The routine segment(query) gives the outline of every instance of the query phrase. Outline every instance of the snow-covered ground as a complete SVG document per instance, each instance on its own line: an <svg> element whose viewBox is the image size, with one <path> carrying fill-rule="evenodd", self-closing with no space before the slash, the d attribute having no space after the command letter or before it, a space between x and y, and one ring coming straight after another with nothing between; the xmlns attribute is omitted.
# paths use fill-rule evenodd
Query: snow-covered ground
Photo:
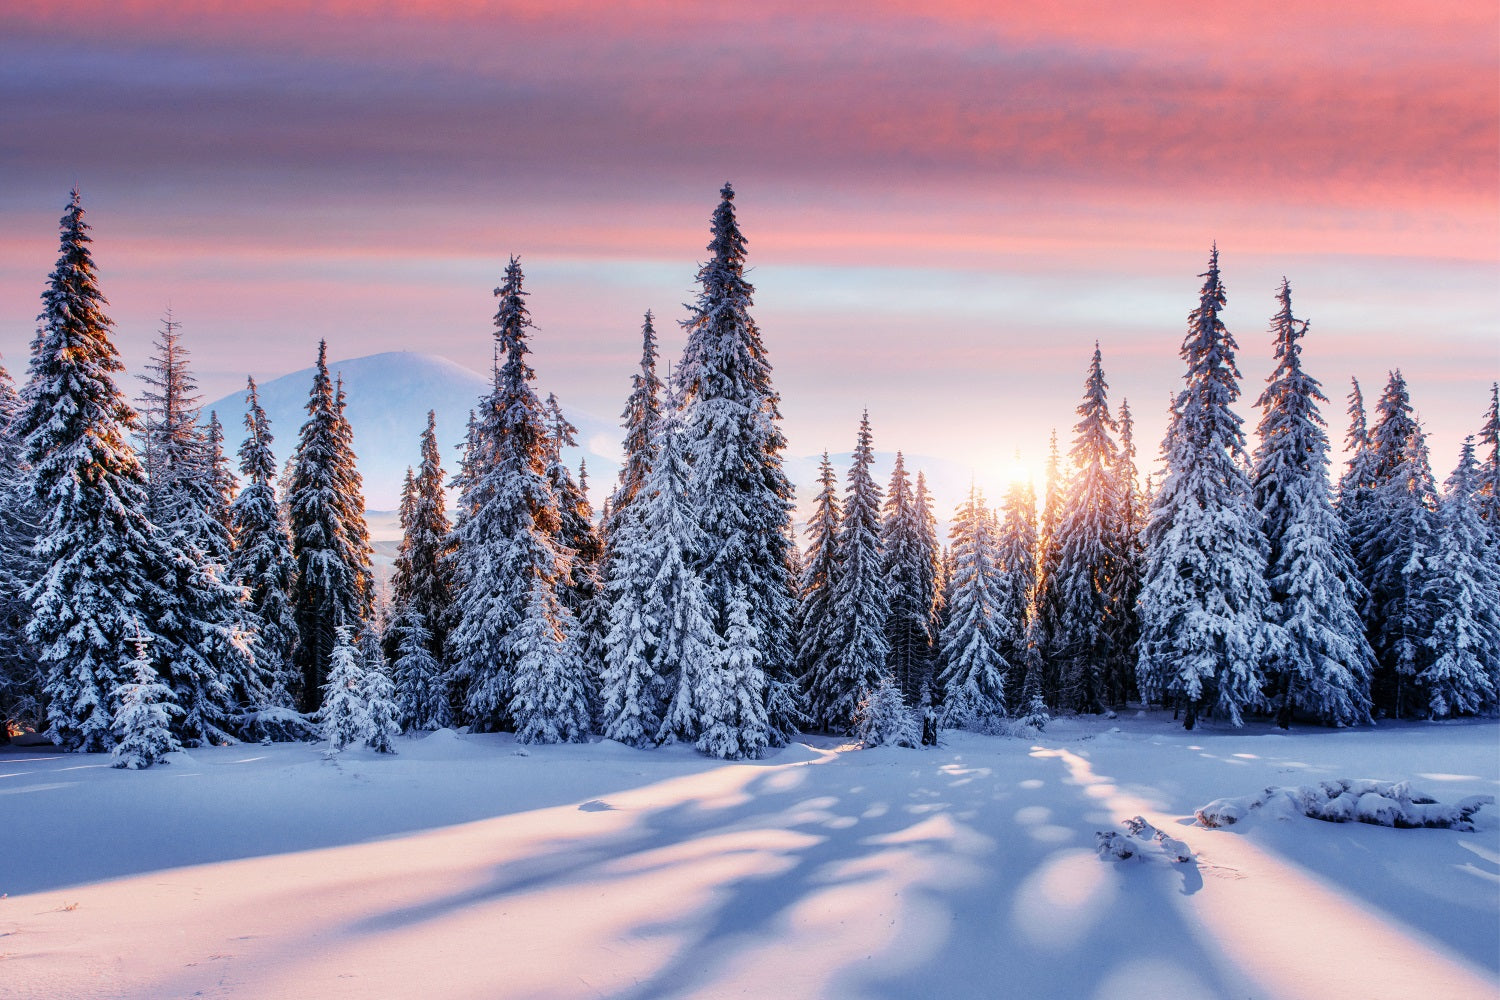
<svg viewBox="0 0 1500 1000"><path fill-rule="evenodd" d="M394 758L351 750L330 761L308 744L199 749L145 773L110 770L105 757L4 748L0 763L0 996L34 998L362 998L941 997L1481 997L1500 991L1500 811L1481 809L1474 832L1329 823L1264 809L1220 830L1193 825L1193 810L1212 800L1341 777L1405 780L1443 802L1500 791L1500 723L1467 722L1339 731L1200 730L1189 734L1158 716L1058 721L1034 740L949 733L939 750L859 750L817 737L761 762L725 765L681 748L639 752L616 744L518 748L509 736L438 734L402 741ZM1124 861L1099 859L1094 835L1139 814L1194 852L1185 864L1150 849Z"/></svg>

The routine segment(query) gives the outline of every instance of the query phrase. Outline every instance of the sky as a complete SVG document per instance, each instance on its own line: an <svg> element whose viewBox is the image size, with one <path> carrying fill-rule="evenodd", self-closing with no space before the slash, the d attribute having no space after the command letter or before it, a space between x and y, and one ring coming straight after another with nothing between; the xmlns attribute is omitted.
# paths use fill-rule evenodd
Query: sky
<svg viewBox="0 0 1500 1000"><path fill-rule="evenodd" d="M1152 464L1183 365L1177 355L1211 246L1218 243L1245 390L1238 409L1253 430L1256 398L1272 365L1268 327L1281 277L1290 279L1297 315L1311 320L1304 361L1332 397L1324 410L1337 446L1351 375L1374 401L1392 368L1403 370L1444 476L1465 434L1477 432L1500 368L1500 8L1480 2L1096 3L913 2L704 4L614 2L237 2L12 0L0 12L0 355L20 378L69 189L81 188L122 356L138 372L168 306L179 320L206 398L309 365L321 337L335 359L412 348L487 370L495 288L509 254L520 255L531 293L538 381L569 407L612 420L622 406L648 307L672 357L721 184L732 181L792 453L847 452L868 407L877 448L973 463L977 480L996 494L1016 467L1040 469L1050 429L1068 446L1093 343L1100 343L1113 402L1130 398L1143 466Z"/></svg>

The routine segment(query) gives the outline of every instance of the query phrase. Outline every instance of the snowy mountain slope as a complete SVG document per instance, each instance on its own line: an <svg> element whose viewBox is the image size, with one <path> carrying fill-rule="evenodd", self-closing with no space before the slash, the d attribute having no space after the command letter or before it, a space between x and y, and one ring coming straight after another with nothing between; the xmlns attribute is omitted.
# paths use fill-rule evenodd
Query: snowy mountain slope
<svg viewBox="0 0 1500 1000"><path fill-rule="evenodd" d="M415 352L391 352L330 362L330 371L343 378L359 469L364 480L367 506L372 512L396 510L406 468L419 462L419 440L429 408L436 412L444 466L450 474L456 470L470 410L489 389L489 378L441 357ZM311 367L258 384L261 402L271 422L277 461L283 464L295 448L313 376ZM558 393L566 415L577 426L580 445L568 458L575 469L580 457L587 459L596 500L600 485L613 483L619 461L606 449L623 435L614 422L573 410L563 392ZM244 391L205 404L201 413L217 412L226 429L226 450L233 454L243 435Z"/></svg>
<svg viewBox="0 0 1500 1000"><path fill-rule="evenodd" d="M951 733L937 750L859 749L817 736L760 762L720 764L679 746L639 752L614 743L519 748L508 734L403 737L393 758L350 750L330 760L307 744L204 748L140 774L111 770L101 755L66 755L26 748L0 749L0 779L18 807L0 833L0 996L94 998L221 997L605 997L992 998L1240 997L1252 1000L1494 995L1500 983L1500 817L1489 807L1475 816L1476 831L1409 830L1266 815L1217 831L1193 825L1193 809L1218 797L1356 774L1411 782L1447 802L1500 787L1496 721L1382 725L1376 730L1182 730L1163 712L1128 718L1061 719L1026 740ZM1094 836L1137 814L1186 845L1192 858L1099 859Z"/></svg>

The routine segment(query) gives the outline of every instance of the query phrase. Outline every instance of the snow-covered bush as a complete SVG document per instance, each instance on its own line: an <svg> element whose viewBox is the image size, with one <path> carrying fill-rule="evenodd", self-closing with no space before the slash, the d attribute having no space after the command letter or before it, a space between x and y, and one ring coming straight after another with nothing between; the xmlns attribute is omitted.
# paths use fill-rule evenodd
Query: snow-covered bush
<svg viewBox="0 0 1500 1000"><path fill-rule="evenodd" d="M905 705L900 688L886 675L875 690L865 692L857 706L853 721L855 733L867 747L890 745L913 748L920 743L920 731L912 713Z"/></svg>
<svg viewBox="0 0 1500 1000"><path fill-rule="evenodd" d="M398 712L393 683L380 668L372 667L364 672L359 691L366 718L365 744L380 753L395 753L392 741L401 731L397 718Z"/></svg>
<svg viewBox="0 0 1500 1000"><path fill-rule="evenodd" d="M1386 782L1367 779L1338 779L1305 786L1270 787L1259 795L1215 800L1197 809L1194 814L1201 825L1212 828L1233 825L1254 810L1270 806L1329 822L1355 821L1397 828L1448 828L1465 831L1473 831L1472 817L1483 805L1495 803L1495 797L1488 795L1469 796L1452 804L1443 804L1413 789L1409 782Z"/></svg>

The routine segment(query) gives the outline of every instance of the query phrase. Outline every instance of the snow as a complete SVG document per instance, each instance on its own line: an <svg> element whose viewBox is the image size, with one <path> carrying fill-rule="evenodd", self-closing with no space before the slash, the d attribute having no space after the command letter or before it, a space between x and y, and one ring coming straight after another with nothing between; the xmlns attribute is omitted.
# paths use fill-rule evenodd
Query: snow
<svg viewBox="0 0 1500 1000"><path fill-rule="evenodd" d="M1213 996L1326 998L1494 995L1500 984L1500 823L1493 807L1473 814L1474 832L1318 822L1261 808L1227 829L1195 826L1193 810L1209 801L1355 778L1402 783L1447 803L1500 789L1500 722L1392 723L1361 729L1235 730L1210 721L1186 733L1163 712L1128 719L1062 718L1021 739L948 731L937 749L873 748L815 736L754 762L709 761L682 744L642 752L611 742L519 748L511 735L441 732L398 739L395 756L353 746L327 761L316 743L201 747L143 772L110 769L108 757L0 747L0 796L11 796L0 833L0 997L717 997L880 998ZM1100 861L1095 834L1108 831L1137 845L1132 859Z"/></svg>

